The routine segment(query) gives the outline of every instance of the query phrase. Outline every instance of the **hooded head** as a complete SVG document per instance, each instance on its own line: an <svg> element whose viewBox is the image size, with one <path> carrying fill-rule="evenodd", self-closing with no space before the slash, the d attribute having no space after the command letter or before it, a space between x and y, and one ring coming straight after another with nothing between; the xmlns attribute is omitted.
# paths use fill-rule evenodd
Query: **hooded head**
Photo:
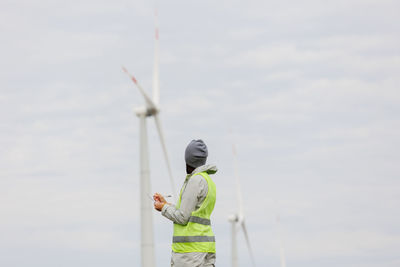
<svg viewBox="0 0 400 267"><path fill-rule="evenodd" d="M208 150L206 144L200 139L198 140L192 140L188 145L185 151L185 160L187 165L191 167L196 168L200 166L205 165L208 154Z"/></svg>

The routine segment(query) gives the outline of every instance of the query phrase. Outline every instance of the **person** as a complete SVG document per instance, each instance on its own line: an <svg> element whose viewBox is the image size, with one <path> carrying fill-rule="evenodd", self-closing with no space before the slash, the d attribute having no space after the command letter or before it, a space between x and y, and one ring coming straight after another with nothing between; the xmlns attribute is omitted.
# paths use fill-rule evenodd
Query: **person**
<svg viewBox="0 0 400 267"><path fill-rule="evenodd" d="M206 144L201 140L192 140L188 145L185 151L186 172L187 174L180 192L179 198L175 206L166 202L165 198L159 193L154 193L154 207L157 211L161 211L162 215L173 222L173 234L172 247L171 266L176 267L215 267L216 256L215 245L215 237L211 228L210 218L216 201L216 187L210 176L218 171L216 165L206 165L206 161L208 156L208 150Z"/></svg>

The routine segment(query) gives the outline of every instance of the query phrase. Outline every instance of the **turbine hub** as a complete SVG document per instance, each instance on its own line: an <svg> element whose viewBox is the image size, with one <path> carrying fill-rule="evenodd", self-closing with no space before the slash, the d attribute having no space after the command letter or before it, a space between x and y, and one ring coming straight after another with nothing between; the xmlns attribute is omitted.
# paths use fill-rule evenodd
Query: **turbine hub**
<svg viewBox="0 0 400 267"><path fill-rule="evenodd" d="M134 111L138 117L144 116L147 117L155 115L158 113L159 113L159 109L155 107L153 107L141 106L143 107L135 108Z"/></svg>
<svg viewBox="0 0 400 267"><path fill-rule="evenodd" d="M238 218L237 214L233 214L229 216L228 219L230 222L238 222L239 218Z"/></svg>

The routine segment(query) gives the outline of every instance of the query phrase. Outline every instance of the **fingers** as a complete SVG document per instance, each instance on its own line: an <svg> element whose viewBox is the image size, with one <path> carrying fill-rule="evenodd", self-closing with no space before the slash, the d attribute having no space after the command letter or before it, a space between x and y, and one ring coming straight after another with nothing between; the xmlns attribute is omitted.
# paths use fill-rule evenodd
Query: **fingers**
<svg viewBox="0 0 400 267"><path fill-rule="evenodd" d="M153 199L156 201L162 202L162 203L166 202L165 198L159 193L155 193L153 196Z"/></svg>
<svg viewBox="0 0 400 267"><path fill-rule="evenodd" d="M157 211L161 211L164 205L164 203L157 201L155 202L154 203L154 207Z"/></svg>
<svg viewBox="0 0 400 267"><path fill-rule="evenodd" d="M156 201L160 201L160 194L159 193L155 193L153 196L153 199Z"/></svg>

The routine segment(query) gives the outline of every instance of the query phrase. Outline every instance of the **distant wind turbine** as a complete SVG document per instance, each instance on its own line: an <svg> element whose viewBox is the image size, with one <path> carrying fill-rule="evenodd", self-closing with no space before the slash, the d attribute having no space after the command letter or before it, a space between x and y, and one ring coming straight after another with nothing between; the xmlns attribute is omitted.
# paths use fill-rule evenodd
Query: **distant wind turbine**
<svg viewBox="0 0 400 267"><path fill-rule="evenodd" d="M238 209L234 214L230 215L228 220L231 222L231 233L232 237L231 244L231 255L232 267L238 267L237 241L237 232L242 229L246 242L251 258L253 267L255 266L255 262L247 230L244 217L242 197L239 180L237 157L236 150L234 145L232 145L233 152L234 158L234 170L236 181L236 193L237 197Z"/></svg>
<svg viewBox="0 0 400 267"><path fill-rule="evenodd" d="M151 200L150 202L147 196L152 195L151 189L150 178L147 129L146 124L146 119L149 117L154 117L155 122L166 162L167 166L172 190L171 192L175 199L175 185L171 170L170 164L166 147L159 116L160 111L159 104L159 35L157 14L157 10L155 13L155 50L154 61L153 84L153 94L152 99L145 91L134 76L130 74L125 67L122 67L123 71L128 74L130 78L137 87L144 98L145 102L144 106L135 109L135 113L139 117L140 123L140 196L141 240L141 267L155 267L154 246L153 220L152 215L153 209Z"/></svg>
<svg viewBox="0 0 400 267"><path fill-rule="evenodd" d="M286 263L284 250L284 246L282 237L281 228L279 212L277 210L276 215L276 219L278 236L280 249L280 261L281 267L286 267Z"/></svg>

